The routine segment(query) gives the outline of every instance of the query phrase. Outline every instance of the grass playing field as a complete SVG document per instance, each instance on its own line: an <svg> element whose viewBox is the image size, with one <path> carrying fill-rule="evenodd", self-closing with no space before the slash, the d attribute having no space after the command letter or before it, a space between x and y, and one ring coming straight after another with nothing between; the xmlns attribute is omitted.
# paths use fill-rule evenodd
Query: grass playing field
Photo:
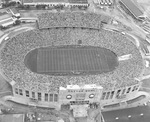
<svg viewBox="0 0 150 122"><path fill-rule="evenodd" d="M55 75L67 75L92 74L99 74L109 72L113 70L117 67L118 63L117 56L111 51L107 49L98 47L84 46L65 46L61 47L52 47L40 48L29 53L26 57L27 58L25 62L26 62L27 67L31 69L33 71L38 72L36 73Z"/></svg>

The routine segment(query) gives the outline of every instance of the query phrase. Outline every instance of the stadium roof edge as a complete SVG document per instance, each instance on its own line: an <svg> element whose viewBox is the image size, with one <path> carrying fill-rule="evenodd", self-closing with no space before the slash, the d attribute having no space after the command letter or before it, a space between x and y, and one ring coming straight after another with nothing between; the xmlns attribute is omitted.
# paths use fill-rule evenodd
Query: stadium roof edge
<svg viewBox="0 0 150 122"><path fill-rule="evenodd" d="M23 3L45 3L43 2L47 3L51 3L49 2L54 3L67 3L69 1L67 0L22 0Z"/></svg>

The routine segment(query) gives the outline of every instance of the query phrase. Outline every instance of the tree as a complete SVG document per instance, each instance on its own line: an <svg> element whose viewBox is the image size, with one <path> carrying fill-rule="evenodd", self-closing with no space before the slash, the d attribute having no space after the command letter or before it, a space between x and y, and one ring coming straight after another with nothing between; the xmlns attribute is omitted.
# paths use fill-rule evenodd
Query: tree
<svg viewBox="0 0 150 122"><path fill-rule="evenodd" d="M16 4L16 2L14 1L8 0L4 0L2 6L4 7L15 6Z"/></svg>
<svg viewBox="0 0 150 122"><path fill-rule="evenodd" d="M9 3L8 6L16 6L16 2L14 1L13 1Z"/></svg>
<svg viewBox="0 0 150 122"><path fill-rule="evenodd" d="M20 25L21 23L21 21L17 19L14 24L15 25Z"/></svg>
<svg viewBox="0 0 150 122"><path fill-rule="evenodd" d="M30 6L28 5L24 6L25 8L25 9L29 10L27 9L30 9Z"/></svg>
<svg viewBox="0 0 150 122"><path fill-rule="evenodd" d="M18 8L23 9L24 7L24 6L20 4L19 3Z"/></svg>
<svg viewBox="0 0 150 122"><path fill-rule="evenodd" d="M0 26L1 31L2 30L6 29L7 28L1 25Z"/></svg>

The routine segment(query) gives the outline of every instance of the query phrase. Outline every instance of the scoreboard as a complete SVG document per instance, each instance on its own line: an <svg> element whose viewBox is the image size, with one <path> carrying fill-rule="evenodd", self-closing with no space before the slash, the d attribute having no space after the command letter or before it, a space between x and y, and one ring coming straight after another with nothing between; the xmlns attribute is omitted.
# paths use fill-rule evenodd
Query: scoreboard
<svg viewBox="0 0 150 122"><path fill-rule="evenodd" d="M98 86L94 84L89 84L87 85L68 85L67 88L61 87L59 89L59 102L62 104L79 105L84 104L96 103L99 103L100 101L100 100L102 93L103 88L100 86Z"/></svg>

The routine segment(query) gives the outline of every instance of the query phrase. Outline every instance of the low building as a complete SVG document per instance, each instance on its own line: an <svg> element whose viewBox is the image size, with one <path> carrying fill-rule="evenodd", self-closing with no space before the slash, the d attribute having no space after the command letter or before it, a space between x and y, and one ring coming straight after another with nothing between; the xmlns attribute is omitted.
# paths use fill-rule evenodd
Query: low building
<svg viewBox="0 0 150 122"><path fill-rule="evenodd" d="M141 20L144 18L144 14L134 3L130 0L121 0L118 2L122 4L120 5L122 5L133 15L136 19Z"/></svg>
<svg viewBox="0 0 150 122"><path fill-rule="evenodd" d="M114 4L114 0L93 0L94 3L99 6L112 6Z"/></svg>
<svg viewBox="0 0 150 122"><path fill-rule="evenodd" d="M18 19L20 20L20 21L24 23L33 23L37 21L37 18L31 18L27 17L23 17Z"/></svg>
<svg viewBox="0 0 150 122"><path fill-rule="evenodd" d="M88 0L68 0L69 4L70 7L79 6L83 6L88 7L89 5Z"/></svg>
<svg viewBox="0 0 150 122"><path fill-rule="evenodd" d="M1 13L0 18L0 26L3 27L7 27L11 25L13 25L16 20L16 18L13 18L12 15L5 12L3 13Z"/></svg>
<svg viewBox="0 0 150 122"><path fill-rule="evenodd" d="M0 26L5 27L6 27L10 26L14 24L16 19L13 19L12 17L4 20L2 20L0 22Z"/></svg>

